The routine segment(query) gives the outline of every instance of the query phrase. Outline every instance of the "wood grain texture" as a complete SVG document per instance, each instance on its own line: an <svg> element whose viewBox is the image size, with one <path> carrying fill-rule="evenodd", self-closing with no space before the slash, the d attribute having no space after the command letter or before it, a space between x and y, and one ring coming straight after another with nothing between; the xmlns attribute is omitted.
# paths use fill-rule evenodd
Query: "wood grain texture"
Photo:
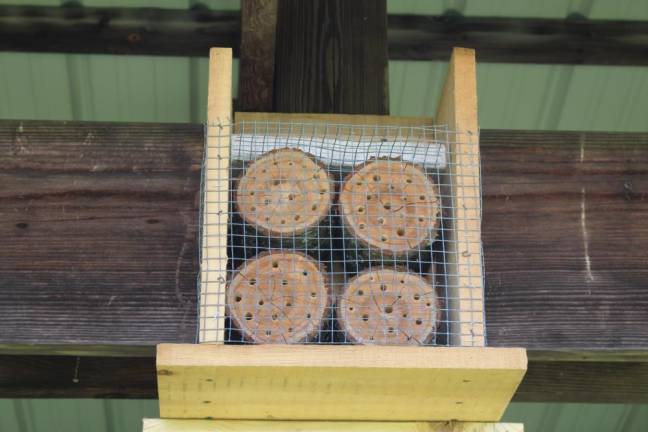
<svg viewBox="0 0 648 432"><path fill-rule="evenodd" d="M196 301L198 201L203 140L202 125L172 125L1 121L0 128L0 233L4 245L0 250L0 337L3 344L67 344L81 346L111 345L128 353L132 346L150 346L160 341L193 341L196 336Z"/></svg>
<svg viewBox="0 0 648 432"><path fill-rule="evenodd" d="M238 105L242 111L272 111L273 103L274 71L275 47L278 0L241 0L241 29L239 85L240 87Z"/></svg>
<svg viewBox="0 0 648 432"><path fill-rule="evenodd" d="M207 131L203 178L204 182L203 199L201 211L202 224L201 239L200 292L199 342L208 342L223 343L225 339L225 315L226 303L225 296L227 275L226 271L228 259L227 236L229 220L229 175L230 141L233 120L232 103L232 50L228 48L211 48L210 53L207 110Z"/></svg>
<svg viewBox="0 0 648 432"><path fill-rule="evenodd" d="M648 254L648 224L648 134L580 133L505 131L487 131L482 134L483 214L483 236L486 266L486 309L489 344L495 346L523 346L533 349L591 350L647 348L648 344Z"/></svg>
<svg viewBox="0 0 648 432"><path fill-rule="evenodd" d="M373 114L387 114L389 109L387 72L388 62L387 51L386 0L359 0L351 2L342 0L317 0L305 2L298 0L282 0L278 7L275 66L274 111L281 112Z"/></svg>
<svg viewBox="0 0 648 432"><path fill-rule="evenodd" d="M341 430L351 432L523 432L524 428L522 424L510 423L476 423L454 422L333 422L311 421L260 421L238 420L189 420L167 419L143 419L143 432L267 432L337 432Z"/></svg>
<svg viewBox="0 0 648 432"><path fill-rule="evenodd" d="M441 98L438 104L435 118L438 124L447 126L449 130L448 137L449 167L444 177L442 194L451 197L451 204L445 226L445 263L449 293L449 321L458 324L458 331L451 329L451 344L457 346L485 346L485 336L483 286L483 265L481 235L481 191L480 174L479 131L477 111L477 84L475 50L454 47L446 76Z"/></svg>
<svg viewBox="0 0 648 432"><path fill-rule="evenodd" d="M158 398L155 357L118 358L98 357L80 357L77 384L73 380L77 366L77 357L71 356L24 355L0 355L0 397L9 398L31 397L46 398ZM530 350L528 370L512 401L559 402L633 403L648 403L648 362L643 361L611 362L583 361L557 361L535 360L535 353Z"/></svg>
<svg viewBox="0 0 648 432"><path fill-rule="evenodd" d="M525 350L517 348L435 348L404 346L249 345L161 344L157 351L157 365L160 414L163 418L199 418L236 419L427 421L449 419L465 421L499 421L526 371L527 361Z"/></svg>
<svg viewBox="0 0 648 432"><path fill-rule="evenodd" d="M23 353L31 343L41 353L56 353L66 343L69 349L105 353L105 345L111 345L112 354L132 354L132 350L165 342L194 342L196 335L197 230L200 174L204 132L201 125L176 125L0 121L0 234L9 247L0 248L0 347L6 353L15 343ZM486 272L486 307L488 343L493 346L521 346L536 350L590 351L586 361L609 360L608 350L624 351L620 356L634 360L636 350L648 349L648 290L644 289L648 274L645 251L648 247L648 227L643 222L648 216L648 134L499 131L481 131L484 218L483 232ZM584 253L581 204L585 187L585 222L589 241L590 271L595 280L589 280ZM52 345L52 351L43 351L42 346Z"/></svg>

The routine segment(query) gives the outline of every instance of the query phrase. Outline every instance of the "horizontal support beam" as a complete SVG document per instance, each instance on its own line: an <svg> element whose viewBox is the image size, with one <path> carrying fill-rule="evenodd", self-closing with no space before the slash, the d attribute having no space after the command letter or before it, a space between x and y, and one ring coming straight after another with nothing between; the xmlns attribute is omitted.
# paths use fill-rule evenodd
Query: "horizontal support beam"
<svg viewBox="0 0 648 432"><path fill-rule="evenodd" d="M158 398L155 359L151 357L118 358L29 355L0 355L0 398ZM557 361L537 360L535 352L529 351L528 371L513 398L513 402L580 402L603 403L648 403L648 361L608 362L576 361Z"/></svg>
<svg viewBox="0 0 648 432"><path fill-rule="evenodd" d="M0 121L0 236L10 246L0 250L0 352L23 355L2 357L1 387L8 382L3 391L44 396L69 394L77 388L66 381L56 388L42 388L44 363L68 378L71 357L22 357L27 354L58 355L127 356L121 359L82 358L81 364L97 364L96 370L127 367L152 360L146 357L157 343L192 343L196 336L197 227L203 136L202 125L11 121ZM483 130L481 136L483 187L483 234L486 270L486 308L488 343L492 346L521 346L531 350L529 372L518 393L528 400L648 400L638 384L646 373L645 355L648 350L648 275L644 252L648 247L648 159L648 134L543 132ZM92 382L104 378L85 375L87 395L120 394L110 383ZM128 390L132 380L121 380L116 376L125 396L137 397L142 389ZM154 396L154 378L152 368L148 396ZM567 379L573 380L572 388L556 387ZM21 387L16 377L34 377ZM565 363L574 368L567 377Z"/></svg>
<svg viewBox="0 0 648 432"><path fill-rule="evenodd" d="M479 62L626 65L648 65L648 21L628 21L586 20L583 16L566 19L483 17L466 17L451 11L441 16L393 15L388 16L388 35L389 57L394 60L447 60L452 47L459 46L477 49ZM85 7L73 3L61 7L0 5L0 51L10 51L187 56L207 56L210 46L225 46L234 48L234 54L238 56L241 34L240 16L238 11L221 12L198 6L188 9L136 8L107 8Z"/></svg>

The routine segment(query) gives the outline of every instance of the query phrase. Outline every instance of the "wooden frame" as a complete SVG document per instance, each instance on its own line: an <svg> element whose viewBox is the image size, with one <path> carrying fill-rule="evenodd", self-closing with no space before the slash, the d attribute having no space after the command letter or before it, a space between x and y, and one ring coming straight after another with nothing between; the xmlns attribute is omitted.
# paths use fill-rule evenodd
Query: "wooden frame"
<svg viewBox="0 0 648 432"><path fill-rule="evenodd" d="M185 420L163 419L143 419L143 432L299 432L307 431L320 432L336 432L340 431L355 432L524 432L523 424L515 423L480 423L448 422L334 422L312 421L258 421L236 420Z"/></svg>
<svg viewBox="0 0 648 432"><path fill-rule="evenodd" d="M454 49L435 123L448 125L448 162L447 177L452 206L449 242L455 246L446 251L449 298L451 345L463 347L435 347L308 345L225 345L224 310L226 283L228 177L228 163L231 128L231 51L214 49L210 58L210 68L207 151L205 175L204 221L202 244L200 341L217 342L211 345L159 345L157 358L158 384L161 417L184 418L319 420L428 421L453 419L464 421L498 421L523 378L527 363L525 350L512 348L485 348L481 243L479 159L474 50ZM312 114L236 113L235 122L265 121L390 126L433 126L431 118L404 118L385 116ZM438 425L424 424L425 429L436 430Z"/></svg>
<svg viewBox="0 0 648 432"><path fill-rule="evenodd" d="M199 342L212 341L219 343L224 343L225 321L225 288L227 260L228 191L229 187L227 178L222 176L222 172L229 173L229 151L232 117L232 50L228 48L214 48L210 50L209 73L207 123L207 145L205 151L204 183L211 186L205 189L202 206L203 228L201 239L200 304L199 314L200 319Z"/></svg>
<svg viewBox="0 0 648 432"><path fill-rule="evenodd" d="M304 345L179 345L167 344L158 346L157 362L160 417L169 418L332 420L429 421L452 419L467 421L499 421L526 371L527 360L525 350L516 348L469 348L378 346Z"/></svg>
<svg viewBox="0 0 648 432"><path fill-rule="evenodd" d="M451 345L460 346L485 346L483 264L481 242L481 187L479 173L480 164L475 51L471 49L455 48L450 61L441 99L438 105L435 119L437 124L447 126L451 132L448 136L451 148L449 154L450 162L448 172L451 187L449 192L453 198L453 214L451 220L453 225L448 232L450 236L446 253L449 280L447 285L455 290L455 304L450 306L450 321L459 325L459 332L452 332Z"/></svg>
<svg viewBox="0 0 648 432"><path fill-rule="evenodd" d="M453 225L449 227L446 255L447 281L450 300L448 321L452 327L450 346L485 346L485 336L481 236L481 209L479 171L479 154L476 87L476 67L474 50L457 48L453 52L442 94L436 113L436 123L448 126L449 158L448 175L451 186L446 193L453 197L453 213L446 219ZM225 337L224 313L225 291L225 268L227 253L226 236L227 208L216 208L214 201L221 203L227 202L227 196L208 197L205 193L205 208L211 222L203 236L203 248L200 320L200 342L224 343ZM224 129L215 130L216 124L230 125L231 96L231 52L213 48L210 59L207 164L218 164L218 169L206 170L206 184L222 193L228 189L224 179L209 178L228 169L224 146L230 144ZM357 125L431 126L435 123L432 118L367 115L323 114L243 113L236 113L234 121L311 122ZM218 160L210 156L218 146ZM210 263L216 255L216 263Z"/></svg>

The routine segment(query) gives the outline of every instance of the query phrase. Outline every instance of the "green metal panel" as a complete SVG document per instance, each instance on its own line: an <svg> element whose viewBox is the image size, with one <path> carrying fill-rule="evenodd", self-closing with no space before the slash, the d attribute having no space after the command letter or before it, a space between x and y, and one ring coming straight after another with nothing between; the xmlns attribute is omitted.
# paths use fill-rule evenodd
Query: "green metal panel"
<svg viewBox="0 0 648 432"><path fill-rule="evenodd" d="M113 400L79 399L58 400L54 399L0 399L0 432L141 432L141 418L159 418L157 400ZM648 428L648 405L573 404L511 403L502 421L525 423L525 432L645 432Z"/></svg>

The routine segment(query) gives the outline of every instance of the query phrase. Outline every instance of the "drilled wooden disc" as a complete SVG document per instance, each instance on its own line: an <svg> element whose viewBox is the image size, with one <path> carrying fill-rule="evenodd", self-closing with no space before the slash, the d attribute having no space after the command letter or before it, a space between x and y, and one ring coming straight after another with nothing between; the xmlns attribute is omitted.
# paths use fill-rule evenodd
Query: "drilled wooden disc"
<svg viewBox="0 0 648 432"><path fill-rule="evenodd" d="M382 269L362 272L347 283L337 308L338 320L348 339L355 343L368 344L417 345L428 343L434 336L436 325L440 312L439 303L434 287L424 278L411 272Z"/></svg>
<svg viewBox="0 0 648 432"><path fill-rule="evenodd" d="M297 149L284 148L268 152L252 163L238 183L236 191L236 200L237 210L248 224L252 225L261 232L271 236L290 235L301 233L310 227L315 226L328 214L333 200L334 185L326 170L312 156Z"/></svg>
<svg viewBox="0 0 648 432"><path fill-rule="evenodd" d="M255 258L249 260L237 269L227 288L227 302L229 314L237 328L241 330L246 340L258 343L295 343L307 340L313 336L321 326L323 317L329 305L329 295L327 281L324 269L315 261L305 254L273 251L260 254Z"/></svg>
<svg viewBox="0 0 648 432"><path fill-rule="evenodd" d="M431 231L433 236L438 223L440 204L434 183L421 168L413 164L397 160L380 159L371 161L357 167L354 173L348 176L344 183L339 197L343 222L346 228L359 240L372 248L399 254L418 249L429 242Z"/></svg>

